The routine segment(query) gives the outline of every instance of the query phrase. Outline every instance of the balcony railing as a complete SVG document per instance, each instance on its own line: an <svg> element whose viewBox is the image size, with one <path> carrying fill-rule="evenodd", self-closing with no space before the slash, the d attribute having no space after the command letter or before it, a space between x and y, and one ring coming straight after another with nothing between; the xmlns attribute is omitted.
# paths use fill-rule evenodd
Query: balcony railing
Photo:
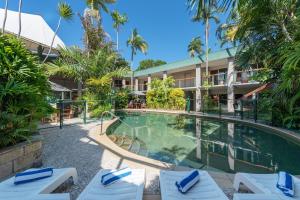
<svg viewBox="0 0 300 200"><path fill-rule="evenodd" d="M240 71L236 71L234 75L234 83L236 84L253 83L258 82L253 79L253 77L258 73L260 69L252 69L254 70Z"/></svg>
<svg viewBox="0 0 300 200"><path fill-rule="evenodd" d="M225 73L214 74L209 76L208 80L208 84L212 86L222 86L227 85L227 73L223 72ZM202 77L202 85L205 85L205 81L206 81L205 77Z"/></svg>
<svg viewBox="0 0 300 200"><path fill-rule="evenodd" d="M195 81L196 83L195 79L196 81L195 77L190 77L192 78L179 79L175 79L175 87L178 88L185 88L194 87L196 86Z"/></svg>

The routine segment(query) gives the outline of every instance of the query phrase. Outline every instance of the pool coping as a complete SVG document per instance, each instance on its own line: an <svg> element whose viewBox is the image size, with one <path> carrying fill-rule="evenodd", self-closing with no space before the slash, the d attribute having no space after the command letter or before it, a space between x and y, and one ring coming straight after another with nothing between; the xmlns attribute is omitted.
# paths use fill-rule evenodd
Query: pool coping
<svg viewBox="0 0 300 200"><path fill-rule="evenodd" d="M228 117L228 116L221 115L206 114L198 112L189 112L174 110L166 110L146 109L121 109L116 111L140 112L148 112L166 114L182 114L190 116L194 116L201 117L209 119L215 119L225 121L242 123L250 126L254 126L256 128L268 131L268 133L274 134L283 137L284 139L288 139L292 142L298 144L296 145L300 145L300 134L297 133L292 131L281 128L276 127L248 120L244 120L235 118Z"/></svg>

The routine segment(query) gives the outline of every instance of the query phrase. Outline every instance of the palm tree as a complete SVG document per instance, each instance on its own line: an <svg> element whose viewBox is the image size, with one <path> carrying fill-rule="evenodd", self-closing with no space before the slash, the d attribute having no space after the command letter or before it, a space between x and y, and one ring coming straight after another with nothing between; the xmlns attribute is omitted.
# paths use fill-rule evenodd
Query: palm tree
<svg viewBox="0 0 300 200"><path fill-rule="evenodd" d="M131 48L131 67L133 67L133 63L134 55L136 55L137 51L141 51L142 53L146 54L148 49L148 45L146 41L139 35L137 29L135 28L132 33L130 37L127 41L127 46L130 46Z"/></svg>
<svg viewBox="0 0 300 200"><path fill-rule="evenodd" d="M197 55L199 56L200 55L204 52L203 51L202 47L203 45L201 40L200 37L195 37L197 38L193 38L191 42L189 43L188 47L188 51L191 57L195 57Z"/></svg>
<svg viewBox="0 0 300 200"><path fill-rule="evenodd" d="M73 12L71 7L70 5L66 3L60 2L58 5L58 12L60 17L59 18L56 30L55 31L51 44L48 52L47 55L44 60L43 63L45 63L49 56L52 50L55 39L56 36L61 24L61 21L62 19L67 20L71 20L73 16Z"/></svg>
<svg viewBox="0 0 300 200"><path fill-rule="evenodd" d="M63 48L59 49L60 57L52 63L53 62L46 63L47 71L49 76L59 74L66 76L75 80L78 84L78 96L80 97L82 94L82 86L87 80L91 84L100 85L106 80L101 78L106 76L106 78L114 76L119 77L128 73L128 69L127 64L118 63L118 59L120 55L110 49L111 48L106 47L96 50L89 56L87 56L87 52L83 50L78 47L71 47L69 48Z"/></svg>
<svg viewBox="0 0 300 200"><path fill-rule="evenodd" d="M114 22L113 27L116 31L117 37L117 50L119 50L119 33L121 25L123 25L128 22L128 18L124 13L123 15L121 14L117 11L113 11L111 14L112 18Z"/></svg>
<svg viewBox="0 0 300 200"><path fill-rule="evenodd" d="M2 28L2 34L4 34L5 30L5 28L7 17L8 1L9 0L6 0L5 3L5 7L4 18Z"/></svg>
<svg viewBox="0 0 300 200"><path fill-rule="evenodd" d="M131 70L133 66L133 64L134 54L135 56L138 50L145 54L146 54L148 49L148 45L146 41L139 35L137 29L135 28L132 33L130 37L127 41L127 46L130 46L131 48ZM133 74L132 72L131 79L132 84L133 82ZM131 90L133 90L133 83L131 86Z"/></svg>
<svg viewBox="0 0 300 200"><path fill-rule="evenodd" d="M107 13L109 13L109 11L106 5L107 4L111 4L116 2L116 0L86 0L86 4L89 6L89 10L84 11L89 13L89 15L95 18L99 21L101 20L101 15L100 11L101 9L105 11Z"/></svg>
<svg viewBox="0 0 300 200"><path fill-rule="evenodd" d="M188 5L191 10L194 10L196 6L196 11L194 15L192 20L195 22L199 22L202 21L205 25L205 35L206 55L206 78L208 83L208 78L209 74L208 69L208 64L209 44L208 45L209 38L209 30L210 26L209 21L214 19L215 23L219 23L219 19L214 15L217 13L218 13L217 6L217 2L214 0L188 0Z"/></svg>
<svg viewBox="0 0 300 200"><path fill-rule="evenodd" d="M20 38L21 34L22 25L21 22L22 24L21 19L21 14L22 4L22 0L19 0L18 14L19 16L19 25L18 38Z"/></svg>

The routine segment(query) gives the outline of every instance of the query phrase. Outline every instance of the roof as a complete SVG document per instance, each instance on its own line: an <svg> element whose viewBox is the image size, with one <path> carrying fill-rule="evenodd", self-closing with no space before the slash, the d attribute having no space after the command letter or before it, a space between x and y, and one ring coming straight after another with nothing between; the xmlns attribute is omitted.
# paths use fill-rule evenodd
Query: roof
<svg viewBox="0 0 300 200"><path fill-rule="evenodd" d="M54 34L54 32L46 22L40 15L36 15L32 14L22 13L21 23L22 23L21 37L22 37L31 41L45 46L50 47ZM7 12L7 18L5 28L5 32L17 35L19 30L19 25L18 12L17 12L9 10ZM54 41L53 48L58 48L58 46L64 47L65 46L62 40L57 36L56 36ZM2 28L2 26L4 18L4 14L5 10L0 8L0 24L1 24L0 28Z"/></svg>
<svg viewBox="0 0 300 200"><path fill-rule="evenodd" d="M135 77L142 76L146 76L150 74L166 71L172 70L176 69L193 65L200 64L205 62L205 55L201 55L200 57L197 57L183 60L155 67L149 68L144 70L134 71L134 75ZM220 60L223 59L227 58L234 57L237 51L237 48L235 47L231 48L229 48L215 52L209 54L208 59L210 61Z"/></svg>
<svg viewBox="0 0 300 200"><path fill-rule="evenodd" d="M49 81L51 88L52 91L61 92L71 92L71 90L65 87L53 82Z"/></svg>

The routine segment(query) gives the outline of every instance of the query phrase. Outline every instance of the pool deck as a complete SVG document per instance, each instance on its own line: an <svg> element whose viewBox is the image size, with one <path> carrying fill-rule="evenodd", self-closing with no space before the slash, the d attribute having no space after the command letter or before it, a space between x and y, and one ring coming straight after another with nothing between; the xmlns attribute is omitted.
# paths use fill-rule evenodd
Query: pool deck
<svg viewBox="0 0 300 200"><path fill-rule="evenodd" d="M77 125L65 127L62 129L54 128L39 130L44 139L43 162L44 166L52 166L57 168L70 167L74 167L77 169L79 178L79 183L68 188L66 192L70 192L72 200L77 198L78 196L98 171L103 168L110 169L121 168L119 167L127 166L133 168L142 168L146 170L146 178L144 194L144 200L153 200L160 199L159 176L160 170L173 170L178 171L189 170L189 168L176 166L147 158L132 153L122 149L116 145L105 135L100 135L100 124L96 122L94 122L84 125L77 124ZM234 192L233 186L233 181L234 175L226 173L210 171L208 172L231 200ZM104 122L103 127L104 131L113 121L113 120Z"/></svg>

